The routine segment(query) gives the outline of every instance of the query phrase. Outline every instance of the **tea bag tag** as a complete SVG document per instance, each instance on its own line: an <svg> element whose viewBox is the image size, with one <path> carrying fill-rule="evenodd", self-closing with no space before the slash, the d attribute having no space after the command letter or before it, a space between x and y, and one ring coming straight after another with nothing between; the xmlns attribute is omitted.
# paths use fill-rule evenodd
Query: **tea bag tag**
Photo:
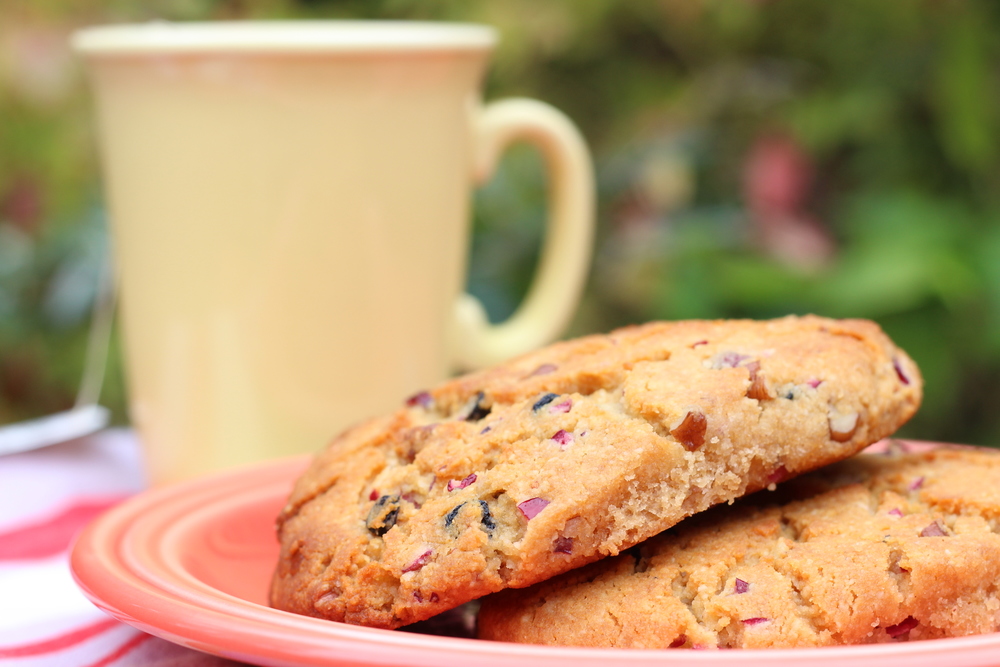
<svg viewBox="0 0 1000 667"><path fill-rule="evenodd" d="M0 455L16 453L49 446L82 437L96 432L106 427L111 419L109 410L100 405L93 404L76 407L69 410L0 427Z"/></svg>

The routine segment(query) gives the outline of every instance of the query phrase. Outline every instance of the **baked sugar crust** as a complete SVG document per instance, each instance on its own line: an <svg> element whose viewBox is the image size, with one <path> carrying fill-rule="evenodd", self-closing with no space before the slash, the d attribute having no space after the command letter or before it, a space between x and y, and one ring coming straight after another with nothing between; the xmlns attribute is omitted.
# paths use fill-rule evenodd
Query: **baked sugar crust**
<svg viewBox="0 0 1000 667"><path fill-rule="evenodd" d="M922 384L917 366L872 322L805 316L766 321L694 321L646 324L552 345L489 370L461 377L411 397L397 412L358 425L333 440L297 483L277 522L282 554L270 590L274 607L317 617L382 628L405 626L501 589L525 587L622 551L707 508L852 455L893 432L918 409Z"/></svg>
<svg viewBox="0 0 1000 667"><path fill-rule="evenodd" d="M1000 452L942 449L919 454L862 455L788 482L775 495L764 491L732 505L713 508L615 558L609 558L526 589L505 591L481 600L479 637L514 642L624 648L776 648L875 643L951 637L996 631L1000 619Z"/></svg>

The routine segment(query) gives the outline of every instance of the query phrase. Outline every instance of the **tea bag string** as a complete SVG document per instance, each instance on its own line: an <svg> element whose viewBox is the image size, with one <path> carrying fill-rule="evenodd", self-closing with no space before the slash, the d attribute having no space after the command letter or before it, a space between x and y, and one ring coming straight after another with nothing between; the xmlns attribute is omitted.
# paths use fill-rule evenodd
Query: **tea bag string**
<svg viewBox="0 0 1000 667"><path fill-rule="evenodd" d="M73 408L96 405L99 401L105 378L117 295L114 270L110 250L107 248L105 258L101 265L88 337L83 375Z"/></svg>

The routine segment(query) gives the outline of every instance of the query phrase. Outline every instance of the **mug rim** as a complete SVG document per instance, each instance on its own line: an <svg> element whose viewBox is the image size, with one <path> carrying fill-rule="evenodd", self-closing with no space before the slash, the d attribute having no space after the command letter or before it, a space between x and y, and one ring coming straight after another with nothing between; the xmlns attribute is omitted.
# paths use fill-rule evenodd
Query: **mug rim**
<svg viewBox="0 0 1000 667"><path fill-rule="evenodd" d="M387 20L309 20L249 21L192 22L151 21L147 23L105 25L83 28L73 33L71 43L74 50L84 55L255 52L267 53L362 53L385 52L482 51L496 46L497 30L483 24Z"/></svg>

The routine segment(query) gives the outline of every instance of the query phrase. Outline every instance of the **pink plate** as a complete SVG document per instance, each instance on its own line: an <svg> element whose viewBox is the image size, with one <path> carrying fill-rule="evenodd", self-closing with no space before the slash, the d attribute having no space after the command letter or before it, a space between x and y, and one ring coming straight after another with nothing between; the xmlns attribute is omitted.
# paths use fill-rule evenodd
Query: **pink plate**
<svg viewBox="0 0 1000 667"><path fill-rule="evenodd" d="M847 666L951 667L1000 665L1000 633L953 639L875 645L759 651L615 650L520 645L371 629L299 616L266 607L266 591L278 551L273 522L295 479L308 463L303 457L148 491L114 508L88 527L77 541L72 554L72 571L88 598L116 618L149 633L203 652L264 666L386 665L432 667L480 666L493 667L603 667L607 665L648 665L769 667L808 663L814 667ZM906 443L915 449L936 446L929 443Z"/></svg>

